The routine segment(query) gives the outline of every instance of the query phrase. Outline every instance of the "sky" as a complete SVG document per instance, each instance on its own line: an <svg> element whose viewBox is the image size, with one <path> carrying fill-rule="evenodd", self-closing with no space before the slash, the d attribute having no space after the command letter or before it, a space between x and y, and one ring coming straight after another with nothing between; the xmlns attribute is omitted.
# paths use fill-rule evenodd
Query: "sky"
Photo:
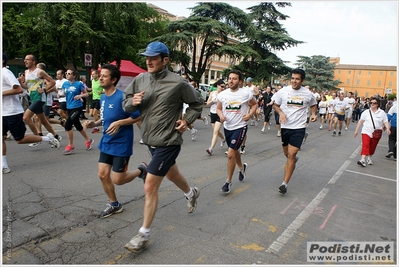
<svg viewBox="0 0 399 267"><path fill-rule="evenodd" d="M398 66L398 2L388 1L290 1L292 7L277 8L280 12L291 17L284 21L279 21L287 31L290 37L305 43L286 50L277 52L277 56L286 61L289 66L293 67L299 56L309 56L320 55L328 57L340 57L340 64L372 65L387 66ZM152 1L151 3L175 15L188 17L191 13L188 8L196 6L197 1ZM222 1L240 8L247 12L246 8L260 4L256 1L233 1Z"/></svg>

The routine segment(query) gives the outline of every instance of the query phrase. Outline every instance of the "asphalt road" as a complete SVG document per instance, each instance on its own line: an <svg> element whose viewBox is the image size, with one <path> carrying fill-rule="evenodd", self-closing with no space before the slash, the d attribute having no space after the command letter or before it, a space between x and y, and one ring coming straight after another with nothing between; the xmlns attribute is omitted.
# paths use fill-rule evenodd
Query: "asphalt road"
<svg viewBox="0 0 399 267"><path fill-rule="evenodd" d="M361 137L353 138L355 124L351 124L348 131L343 131L341 137L332 137L330 131L319 129L319 122L310 124L308 128L309 136L298 154L299 160L285 196L278 193L278 187L282 181L285 159L272 117L272 129L261 133L261 127L249 126L246 154L241 157L248 164L247 177L243 182L238 182L238 169L233 179L232 192L226 195L219 192L225 181L227 158L224 154L226 147L220 147L219 141L211 157L205 151L210 143L212 134L211 125L206 126L200 121L194 122L198 132L196 140L192 141L189 131L184 134L184 143L177 161L179 168L192 186L198 187L201 191L196 211L188 215L185 197L174 184L165 178L159 191L159 205L152 227L150 246L140 254L132 254L122 247L136 234L142 223L144 198L142 181L137 179L128 184L116 187L117 195L125 210L121 213L102 219L97 217L108 201L97 175L97 166L99 151L97 146L102 134L88 134L96 140L91 151L85 151L83 137L75 131L75 152L69 156L61 154L67 142L66 135L61 126L54 126L57 132L64 138L61 149L51 149L47 143L33 148L7 140L7 159L12 172L3 176L3 264L184 264L209 265L254 264L261 265L284 264L307 264L307 242L322 241L337 242L341 241L396 242L397 230L397 162L384 157L388 150L386 133L381 140L373 159L374 165L364 168L355 164L359 158ZM150 162L150 157L145 145L139 145L140 134L135 125L134 153L128 167L133 170L142 161ZM207 115L208 109L204 108L203 115Z"/></svg>

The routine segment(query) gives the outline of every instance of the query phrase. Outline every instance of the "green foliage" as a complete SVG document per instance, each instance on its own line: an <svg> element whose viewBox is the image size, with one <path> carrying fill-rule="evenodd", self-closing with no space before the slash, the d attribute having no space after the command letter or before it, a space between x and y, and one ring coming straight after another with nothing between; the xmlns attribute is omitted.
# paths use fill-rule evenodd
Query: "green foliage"
<svg viewBox="0 0 399 267"><path fill-rule="evenodd" d="M315 87L319 91L340 90L336 87L341 83L339 80L333 80L334 76L335 63L330 61L329 57L318 55L309 57L303 56L298 56L299 60L294 64L299 67L304 69L306 73L306 77L304 83L305 85L309 85L311 88Z"/></svg>
<svg viewBox="0 0 399 267"><path fill-rule="evenodd" d="M154 9L148 7L145 3L131 2L102 3L76 2L58 2L50 3L41 2L37 3L3 3L3 50L12 57L23 57L27 54L34 54L51 68L58 69L65 69L67 63L71 62L74 68L84 67L84 53L91 53L93 57L92 65L95 66L115 60L129 59L143 66L144 61L138 56L138 52L146 46L150 40L162 34L166 23Z"/></svg>
<svg viewBox="0 0 399 267"><path fill-rule="evenodd" d="M389 94L387 97L388 100L394 100L395 97L396 99L396 94Z"/></svg>

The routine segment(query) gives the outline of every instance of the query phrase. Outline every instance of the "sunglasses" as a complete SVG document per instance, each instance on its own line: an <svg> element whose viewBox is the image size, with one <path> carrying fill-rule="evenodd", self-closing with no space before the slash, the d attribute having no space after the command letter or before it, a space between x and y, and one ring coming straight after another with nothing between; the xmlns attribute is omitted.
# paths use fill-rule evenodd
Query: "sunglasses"
<svg viewBox="0 0 399 267"><path fill-rule="evenodd" d="M369 102L372 104L377 104L377 102Z"/></svg>
<svg viewBox="0 0 399 267"><path fill-rule="evenodd" d="M73 73L66 73L66 75L73 75Z"/></svg>

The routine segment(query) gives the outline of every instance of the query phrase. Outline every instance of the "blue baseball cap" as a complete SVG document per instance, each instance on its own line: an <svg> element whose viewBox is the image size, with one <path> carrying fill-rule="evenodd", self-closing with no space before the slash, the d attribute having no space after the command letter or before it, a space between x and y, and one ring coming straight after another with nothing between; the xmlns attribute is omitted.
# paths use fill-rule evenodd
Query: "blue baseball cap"
<svg viewBox="0 0 399 267"><path fill-rule="evenodd" d="M149 56L151 57L161 55L169 55L169 51L167 47L164 43L156 41L157 42L152 42L146 46L146 51L140 54L140 55L145 56Z"/></svg>
<svg viewBox="0 0 399 267"><path fill-rule="evenodd" d="M248 82L252 82L252 78L250 77L249 77L245 80Z"/></svg>

